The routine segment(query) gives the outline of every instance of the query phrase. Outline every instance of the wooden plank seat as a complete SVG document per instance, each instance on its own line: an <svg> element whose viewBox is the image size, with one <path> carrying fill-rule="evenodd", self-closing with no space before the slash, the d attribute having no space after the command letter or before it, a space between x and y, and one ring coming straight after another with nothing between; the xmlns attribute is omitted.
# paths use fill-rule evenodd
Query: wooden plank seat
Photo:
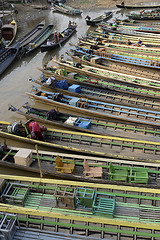
<svg viewBox="0 0 160 240"><path fill-rule="evenodd" d="M58 154L55 160L56 165L55 167L55 171L58 172L62 173L66 173L70 174L73 173L73 172L75 168L75 161L73 160L63 159L63 162L59 155Z"/></svg>
<svg viewBox="0 0 160 240"><path fill-rule="evenodd" d="M102 193L97 193L96 191L92 207L92 210L93 214L98 214L107 215L109 217L114 217L116 201L116 199L115 195L108 194Z"/></svg>
<svg viewBox="0 0 160 240"><path fill-rule="evenodd" d="M129 177L128 175L129 181L131 183L143 183L148 184L148 177L149 179L148 172L148 168L132 167L130 173Z"/></svg>
<svg viewBox="0 0 160 240"><path fill-rule="evenodd" d="M118 181L123 181L127 182L128 175L128 171L129 173L131 169L130 167L120 166L115 166L111 163L113 162L110 162L109 167L109 171L108 176L109 180Z"/></svg>
<svg viewBox="0 0 160 240"><path fill-rule="evenodd" d="M103 171L102 167L97 167L96 165L98 164L93 164L93 167L90 167L85 158L84 161L84 170L83 172L85 177L92 178L98 177L102 178Z"/></svg>

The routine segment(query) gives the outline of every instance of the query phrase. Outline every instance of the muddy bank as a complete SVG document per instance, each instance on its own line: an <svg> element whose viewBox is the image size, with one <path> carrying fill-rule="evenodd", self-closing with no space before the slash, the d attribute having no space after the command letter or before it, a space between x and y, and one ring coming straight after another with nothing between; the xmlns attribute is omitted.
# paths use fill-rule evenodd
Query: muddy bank
<svg viewBox="0 0 160 240"><path fill-rule="evenodd" d="M113 0L70 0L66 3L70 6L84 10L84 9L93 10L97 9L101 9L108 10L106 9L116 8L116 4L119 4L123 1ZM151 4L151 0L140 0L142 1L136 0L126 0L128 1L124 1L126 5L133 5L143 4L141 3L147 4L145 3Z"/></svg>
<svg viewBox="0 0 160 240"><path fill-rule="evenodd" d="M87 10L85 9L92 10L101 9L108 10L106 9L116 8L116 4L119 4L123 1L115 0L66 0L66 4L72 7L81 9L82 10ZM42 1L36 0L38 1L34 1L30 4L18 4L16 5L19 10L24 12L24 16L26 16L28 11L29 12L32 8L33 13L38 9L41 14L43 15L42 10L38 8L50 8L50 4L45 0L40 0ZM138 1L140 0L134 0L134 3L133 0L126 0L128 1L124 1L126 5L147 4L147 3L149 4L153 3L149 0L144 0ZM159 2L155 1L152 2L159 5ZM36 8L37 6L37 9Z"/></svg>

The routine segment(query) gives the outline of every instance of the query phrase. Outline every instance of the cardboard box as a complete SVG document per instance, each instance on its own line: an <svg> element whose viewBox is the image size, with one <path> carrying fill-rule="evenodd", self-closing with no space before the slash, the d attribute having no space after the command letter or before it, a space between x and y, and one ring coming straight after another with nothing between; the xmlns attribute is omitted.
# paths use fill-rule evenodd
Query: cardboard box
<svg viewBox="0 0 160 240"><path fill-rule="evenodd" d="M17 164L24 166L28 166L26 167L30 166L30 165L32 162L33 161L32 150L26 149L20 149L16 154L14 157L15 163L16 164Z"/></svg>

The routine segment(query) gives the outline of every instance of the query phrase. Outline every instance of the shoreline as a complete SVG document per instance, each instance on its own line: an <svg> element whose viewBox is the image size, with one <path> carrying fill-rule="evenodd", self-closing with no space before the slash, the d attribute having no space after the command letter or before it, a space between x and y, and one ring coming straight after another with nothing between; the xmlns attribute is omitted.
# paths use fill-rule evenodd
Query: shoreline
<svg viewBox="0 0 160 240"><path fill-rule="evenodd" d="M116 0L91 0L93 1L87 0L89 1L83 0L68 0L70 1L66 1L66 4L74 8L77 8L83 10L87 10L85 9L92 10L101 9L105 11L108 9L115 8L116 8L116 5L117 4L121 4L122 1ZM128 5L135 5L142 4L147 5L148 2L150 5L151 1L149 0L144 0L140 1L138 0L134 0L134 2L133 4L133 0L128 0L126 1L124 0L125 4ZM120 10L120 8L117 8L118 9ZM157 4L158 6L158 3Z"/></svg>
<svg viewBox="0 0 160 240"><path fill-rule="evenodd" d="M116 8L116 5L117 4L121 4L122 0L86 0L66 0L65 4L74 8L77 8L81 10L87 10L85 9L92 10L97 10L95 9L103 10L104 8L104 11L108 9L115 8ZM21 8L26 8L35 10L37 7L37 10L41 10L42 11L46 9L45 7L48 7L48 9L52 6L48 3L46 3L46 0L41 0L43 1L33 1L32 3L22 4L16 4L15 6L21 10L23 9ZM149 0L144 0L138 1L140 0L134 0L134 4L132 0L124 0L125 4L127 5L138 5L142 4L146 5L151 3L151 1ZM156 4L156 0L154 3ZM157 1L157 5L159 4ZM119 8L117 8L117 9L121 9ZM42 10L41 8L42 6Z"/></svg>

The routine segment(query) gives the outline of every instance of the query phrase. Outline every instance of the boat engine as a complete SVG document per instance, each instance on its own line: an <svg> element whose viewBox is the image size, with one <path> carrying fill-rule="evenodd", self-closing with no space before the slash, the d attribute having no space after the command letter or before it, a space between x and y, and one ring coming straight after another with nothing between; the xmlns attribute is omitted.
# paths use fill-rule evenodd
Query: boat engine
<svg viewBox="0 0 160 240"><path fill-rule="evenodd" d="M20 124L16 122L14 122L14 123L10 125L7 127L8 133L18 134L20 129Z"/></svg>

